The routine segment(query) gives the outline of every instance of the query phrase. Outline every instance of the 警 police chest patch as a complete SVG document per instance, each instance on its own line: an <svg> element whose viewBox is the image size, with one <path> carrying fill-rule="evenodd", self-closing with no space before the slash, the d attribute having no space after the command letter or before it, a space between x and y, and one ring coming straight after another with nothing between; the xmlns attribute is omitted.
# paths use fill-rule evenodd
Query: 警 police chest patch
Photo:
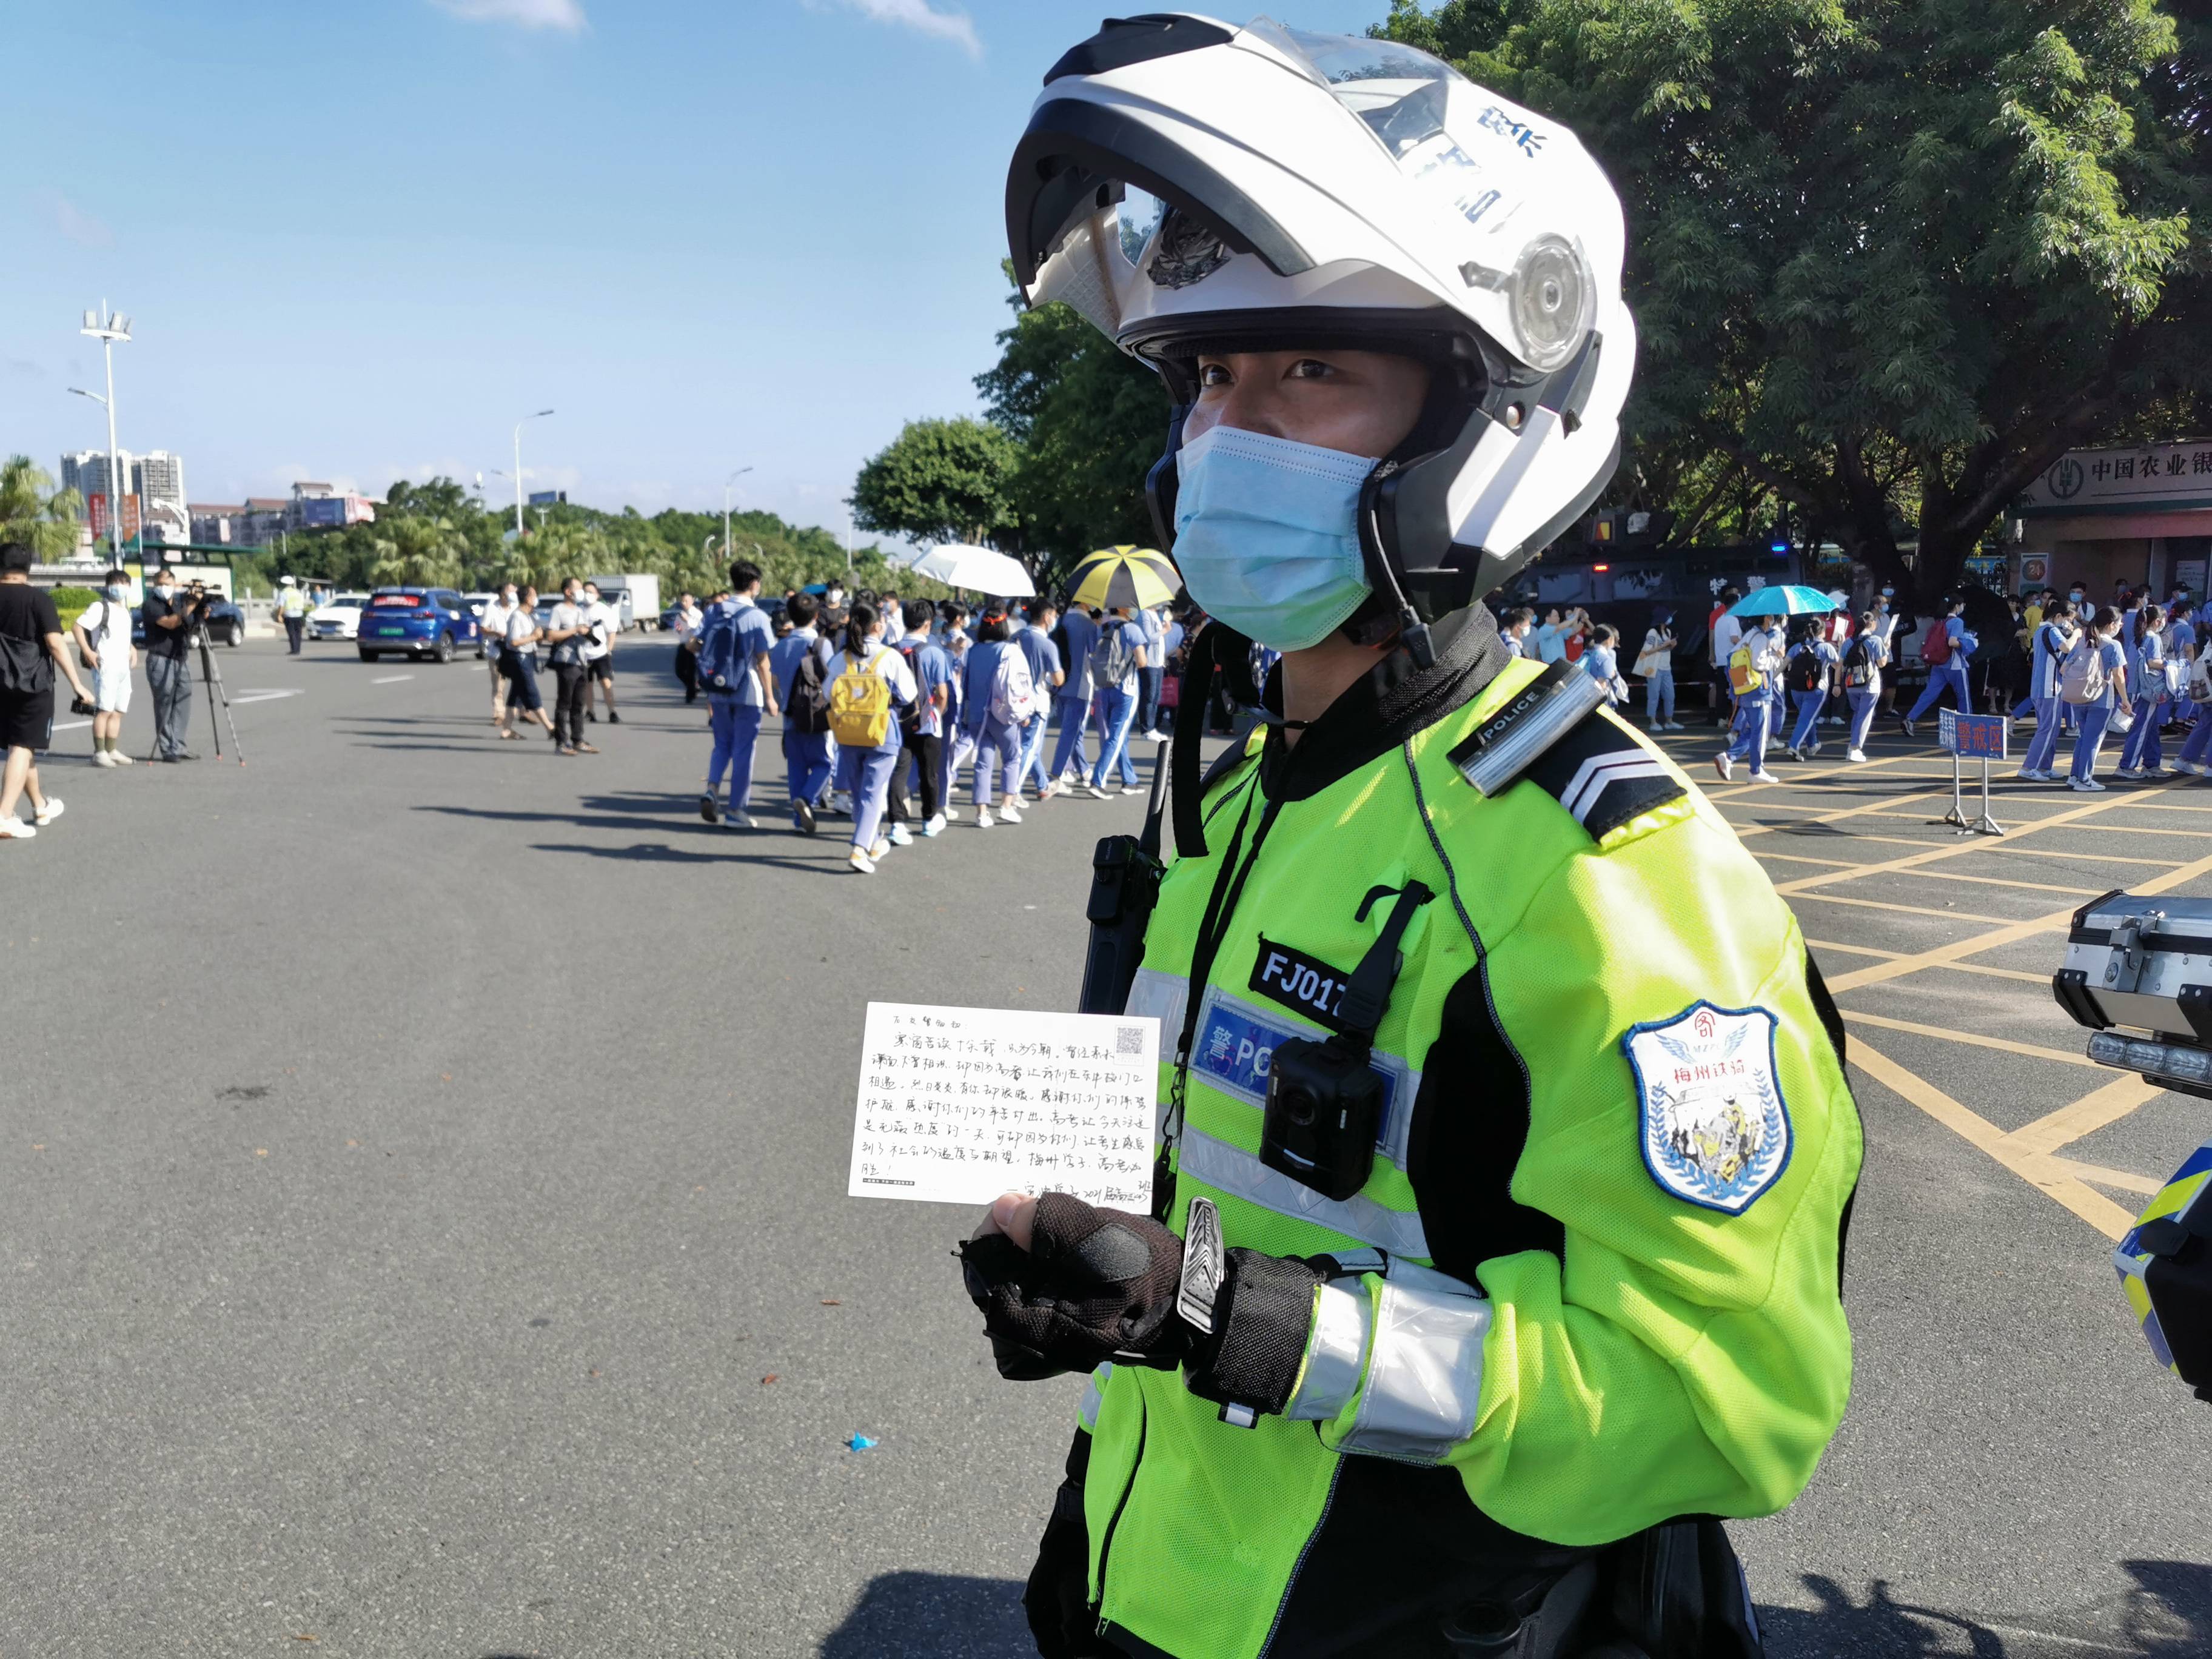
<svg viewBox="0 0 2212 1659"><path fill-rule="evenodd" d="M1778 1079L1773 1044L1778 1020L1765 1009L1724 1010L1702 1000L1672 1019L1634 1026L1621 1039L1638 1086L1641 1146L1646 1166L1660 1188L1688 1203L1739 1215L1778 1180L1790 1157L1793 1132Z"/></svg>

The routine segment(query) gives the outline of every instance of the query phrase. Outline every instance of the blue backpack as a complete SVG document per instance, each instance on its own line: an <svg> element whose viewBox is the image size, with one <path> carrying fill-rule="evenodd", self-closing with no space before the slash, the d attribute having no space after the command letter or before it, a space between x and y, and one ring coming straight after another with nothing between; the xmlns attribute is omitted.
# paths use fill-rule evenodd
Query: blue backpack
<svg viewBox="0 0 2212 1659"><path fill-rule="evenodd" d="M696 663L699 684L710 693L732 694L738 690L744 665L738 661L740 633L738 621L743 606L718 607L708 617Z"/></svg>

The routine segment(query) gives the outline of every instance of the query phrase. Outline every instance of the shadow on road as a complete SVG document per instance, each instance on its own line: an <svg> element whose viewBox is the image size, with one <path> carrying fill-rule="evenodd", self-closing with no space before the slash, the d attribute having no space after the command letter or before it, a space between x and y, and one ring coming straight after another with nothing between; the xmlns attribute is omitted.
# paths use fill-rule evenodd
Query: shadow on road
<svg viewBox="0 0 2212 1659"><path fill-rule="evenodd" d="M916 1572L894 1572L871 1580L846 1621L821 1642L820 1659L878 1659L894 1653L904 1659L1034 1659L1036 1649L1021 1608L1022 1584L1014 1581Z"/></svg>
<svg viewBox="0 0 2212 1659"><path fill-rule="evenodd" d="M1822 1604L1818 1609L1762 1607L1759 1613L1769 1659L1840 1659L1845 1656L1905 1659L2057 1659L2063 1654L2072 1659L2200 1659L2212 1652L2212 1566L2182 1562L2136 1560L2124 1563L2137 1585L2114 1601L2076 1613L2008 1619L1993 1616L1988 1622L1895 1600L1886 1580L1871 1581L1862 1603L1830 1577L1808 1574L1802 1582Z"/></svg>
<svg viewBox="0 0 2212 1659"><path fill-rule="evenodd" d="M534 842L529 850L586 855L605 860L714 866L733 864L752 866L787 869L806 873L845 874L848 869L844 857L809 859L746 853L736 850L709 852L674 848L663 843L647 842L624 848ZM842 854L848 843L833 842L833 849Z"/></svg>

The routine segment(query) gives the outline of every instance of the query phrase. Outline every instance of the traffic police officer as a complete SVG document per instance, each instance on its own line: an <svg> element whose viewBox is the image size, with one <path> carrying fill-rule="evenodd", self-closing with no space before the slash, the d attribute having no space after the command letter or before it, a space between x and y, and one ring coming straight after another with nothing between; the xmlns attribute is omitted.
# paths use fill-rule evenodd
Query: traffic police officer
<svg viewBox="0 0 2212 1659"><path fill-rule="evenodd" d="M1207 626L1177 716L1175 860L1164 878L1127 1011L1158 1018L1163 1035L1155 1213L1127 1216L1060 1194L1000 1199L963 1249L964 1276L1006 1376L1093 1376L1026 1602L1042 1652L1224 1659L1325 1656L1755 1655L1757 1628L1719 1517L1771 1514L1803 1488L1845 1407L1850 1347L1840 1300L1844 1231L1863 1152L1835 1015L1789 909L1685 775L1607 710L1589 676L1511 657L1478 600L1589 508L1614 471L1635 333L1620 293L1624 224L1610 185L1571 135L1405 46L1171 15L1113 21L1054 66L1012 163L1006 204L1014 266L1031 303L1066 300L1164 376L1176 405L1152 504ZM1284 653L1263 688L1266 726L1200 779L1194 759L1213 673L1240 674L1254 642Z"/></svg>

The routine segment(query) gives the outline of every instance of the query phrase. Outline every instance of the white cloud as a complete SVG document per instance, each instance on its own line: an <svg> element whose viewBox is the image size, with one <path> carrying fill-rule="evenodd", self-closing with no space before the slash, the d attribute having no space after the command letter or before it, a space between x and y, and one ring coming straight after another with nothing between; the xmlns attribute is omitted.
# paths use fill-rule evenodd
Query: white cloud
<svg viewBox="0 0 2212 1659"><path fill-rule="evenodd" d="M437 8L465 21L513 24L526 29L549 29L567 33L581 32L588 24L579 0L430 0Z"/></svg>
<svg viewBox="0 0 2212 1659"><path fill-rule="evenodd" d="M112 245L112 232L103 222L77 208L66 198L57 194L52 198L53 214L58 228L67 240L87 247L102 247Z"/></svg>
<svg viewBox="0 0 2212 1659"><path fill-rule="evenodd" d="M878 21L908 27L919 33L955 43L972 58L980 58L983 50L970 18L964 12L939 9L927 0L842 0L842 3Z"/></svg>

